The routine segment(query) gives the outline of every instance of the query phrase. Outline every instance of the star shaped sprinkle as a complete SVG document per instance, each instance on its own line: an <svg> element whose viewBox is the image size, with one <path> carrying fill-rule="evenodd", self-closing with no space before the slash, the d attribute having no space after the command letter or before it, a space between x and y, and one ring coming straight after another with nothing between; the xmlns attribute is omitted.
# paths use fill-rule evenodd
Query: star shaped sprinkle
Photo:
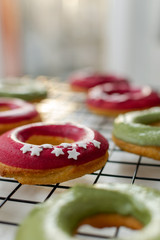
<svg viewBox="0 0 160 240"><path fill-rule="evenodd" d="M98 141L94 140L92 142L95 147L100 148L100 144L102 144Z"/></svg>
<svg viewBox="0 0 160 240"><path fill-rule="evenodd" d="M56 148L50 153L54 154L52 153L56 154L54 155L58 157L60 155L64 155L64 153L62 149L60 148Z"/></svg>
<svg viewBox="0 0 160 240"><path fill-rule="evenodd" d="M35 156L34 155L36 156L40 156L40 153L43 149L37 146L33 146L30 150L31 152L31 156Z"/></svg>
<svg viewBox="0 0 160 240"><path fill-rule="evenodd" d="M25 144L20 150L24 153L28 152L28 150L29 152L32 146L31 144Z"/></svg>
<svg viewBox="0 0 160 240"><path fill-rule="evenodd" d="M84 142L80 142L76 144L80 147L83 147L85 150L87 148L87 144Z"/></svg>
<svg viewBox="0 0 160 240"><path fill-rule="evenodd" d="M59 145L64 147L65 148L73 146L72 145L68 143L62 143Z"/></svg>
<svg viewBox="0 0 160 240"><path fill-rule="evenodd" d="M68 159L74 158L73 159L77 160L77 156L81 154L75 150L77 149L74 149L70 151L67 151L69 155L68 154Z"/></svg>
<svg viewBox="0 0 160 240"><path fill-rule="evenodd" d="M53 148L53 145L49 144L42 144L41 147L46 148Z"/></svg>

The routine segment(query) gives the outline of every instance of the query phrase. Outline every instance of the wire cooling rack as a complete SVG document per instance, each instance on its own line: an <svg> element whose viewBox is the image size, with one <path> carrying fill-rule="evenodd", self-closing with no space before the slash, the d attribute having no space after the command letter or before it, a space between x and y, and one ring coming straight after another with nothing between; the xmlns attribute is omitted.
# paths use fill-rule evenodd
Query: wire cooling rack
<svg viewBox="0 0 160 240"><path fill-rule="evenodd" d="M102 169L91 174L88 174L76 179L65 182L52 185L22 185L13 179L5 178L0 177L0 239L5 240L13 240L18 227L29 212L36 204L43 202L49 198L54 197L58 194L65 191L77 183L84 183L88 184L116 182L123 183L135 184L152 187L153 188L160 189L160 162L155 160L122 151L112 142L111 136L113 121L114 120L109 118L92 114L87 109L85 105L85 94L71 92L68 85L57 81L53 81L53 87L50 88L49 93L49 98L44 100L37 106L42 115L44 122L71 122L83 124L98 131L108 139L109 143L109 158L106 164ZM100 230L87 226L82 226L77 233L78 239L92 239L96 240L105 239L109 239L117 237L121 237L127 234L131 234L131 231L123 227L117 228L105 228Z"/></svg>

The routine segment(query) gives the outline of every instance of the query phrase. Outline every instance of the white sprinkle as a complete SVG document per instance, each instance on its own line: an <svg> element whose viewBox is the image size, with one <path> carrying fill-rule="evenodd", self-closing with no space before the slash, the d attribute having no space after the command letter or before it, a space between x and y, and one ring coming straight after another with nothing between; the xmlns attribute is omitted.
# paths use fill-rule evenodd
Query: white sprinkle
<svg viewBox="0 0 160 240"><path fill-rule="evenodd" d="M56 154L54 155L58 157L60 155L64 155L64 153L62 149L60 148L56 148L50 153L54 154L52 153Z"/></svg>
<svg viewBox="0 0 160 240"><path fill-rule="evenodd" d="M31 144L25 144L20 150L24 153L28 152L28 150L29 152L32 146Z"/></svg>
<svg viewBox="0 0 160 240"><path fill-rule="evenodd" d="M30 150L31 152L31 156L37 155L35 156L40 156L40 153L43 149L37 146L33 146Z"/></svg>
<svg viewBox="0 0 160 240"><path fill-rule="evenodd" d="M98 141L94 140L92 142L95 147L100 148L100 144L102 144Z"/></svg>
<svg viewBox="0 0 160 240"><path fill-rule="evenodd" d="M53 148L53 145L49 144L42 144L41 147L46 148Z"/></svg>
<svg viewBox="0 0 160 240"><path fill-rule="evenodd" d="M80 147L83 147L85 150L87 148L87 144L84 142L80 142L76 144Z"/></svg>
<svg viewBox="0 0 160 240"><path fill-rule="evenodd" d="M70 151L67 151L69 155L68 158L69 159L73 158L73 159L77 160L78 155L80 155L80 153L75 150L77 149L74 149Z"/></svg>
<svg viewBox="0 0 160 240"><path fill-rule="evenodd" d="M58 146L63 146L65 148L73 146L72 145L68 143L62 143Z"/></svg>

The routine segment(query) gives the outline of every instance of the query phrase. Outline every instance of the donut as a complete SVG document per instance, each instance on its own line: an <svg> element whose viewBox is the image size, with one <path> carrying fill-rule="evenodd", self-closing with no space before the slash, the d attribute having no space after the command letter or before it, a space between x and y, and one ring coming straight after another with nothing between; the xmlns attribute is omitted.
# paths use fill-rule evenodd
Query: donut
<svg viewBox="0 0 160 240"><path fill-rule="evenodd" d="M26 79L21 78L23 79L10 79L0 83L0 97L5 97L18 98L22 99L26 101L33 102L38 102L43 99L47 97L47 90L44 84L40 81L33 79L24 78Z"/></svg>
<svg viewBox="0 0 160 240"><path fill-rule="evenodd" d="M108 141L99 133L86 127L80 125L76 125L68 123L62 124L34 123L16 128L4 134L0 137L0 175L7 177L13 177L23 184L52 184L65 181L82 176L87 173L91 173L103 167L107 161L108 155Z"/></svg>
<svg viewBox="0 0 160 240"><path fill-rule="evenodd" d="M115 119L114 124L112 138L113 136L113 141L122 149L126 151L158 160L160 160L160 126L158 126L158 123L160 123L160 107L155 107L147 110L132 112L120 115Z"/></svg>
<svg viewBox="0 0 160 240"><path fill-rule="evenodd" d="M114 184L99 184L92 186L85 186L77 185L63 193L59 194L56 198L50 198L44 203L39 204L33 209L20 226L16 234L15 240L26 240L30 239L47 240L53 239L56 240L76 240L75 234L80 226L86 224L99 228L117 226L115 227L124 226L138 231L130 236L126 236L120 240L156 240L160 239L160 191L153 189L134 185L120 184L116 183Z"/></svg>
<svg viewBox="0 0 160 240"><path fill-rule="evenodd" d="M77 91L86 92L91 88L96 86L97 85L107 83L123 83L127 85L128 85L128 83L127 79L111 75L101 74L94 74L78 73L80 74L73 75L70 79L70 86L72 90Z"/></svg>
<svg viewBox="0 0 160 240"><path fill-rule="evenodd" d="M35 107L35 106L30 103L27 102L20 99L12 98L0 98L0 134L1 134L9 130L22 125L29 123L39 122L41 120L40 116Z"/></svg>
<svg viewBox="0 0 160 240"><path fill-rule="evenodd" d="M125 84L110 83L106 84L105 84L97 86L89 90L86 103L89 110L94 113L106 116L115 117L121 114L131 111L141 110L149 108L156 106L160 106L160 95L150 87L149 86L137 87L136 87L132 85L128 86Z"/></svg>

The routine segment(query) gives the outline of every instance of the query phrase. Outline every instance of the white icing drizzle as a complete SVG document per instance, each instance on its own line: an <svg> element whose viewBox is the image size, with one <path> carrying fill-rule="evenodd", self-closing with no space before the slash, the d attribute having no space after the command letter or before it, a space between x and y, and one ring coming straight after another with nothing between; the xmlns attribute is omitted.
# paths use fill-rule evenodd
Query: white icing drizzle
<svg viewBox="0 0 160 240"><path fill-rule="evenodd" d="M129 94L128 93L122 94L115 93L110 95L108 94L106 94L106 100L112 102L113 101L114 102L118 102L116 101L120 102L124 102L128 100L129 98Z"/></svg>
<svg viewBox="0 0 160 240"><path fill-rule="evenodd" d="M109 91L111 91L113 87L113 86L111 83L112 87L107 84L106 83L103 87L103 88L100 86L94 87L93 89L89 90L88 95L88 99L105 100L103 101L112 102L124 102L130 99L135 100L139 100L145 98L150 95L152 94L152 90L149 86L145 86L141 88L137 88L135 87L131 89L134 91L123 93L115 93L109 94ZM137 89L137 93L136 91Z"/></svg>
<svg viewBox="0 0 160 240"><path fill-rule="evenodd" d="M63 148L54 148L54 150L50 153L55 154L56 158L57 157L60 155L64 155L64 153L62 149Z"/></svg>
<svg viewBox="0 0 160 240"><path fill-rule="evenodd" d="M68 151L66 152L70 155L68 155L68 159L72 159L72 158L76 160L77 160L77 157L81 154L75 150L77 149L72 149L74 150Z"/></svg>
<svg viewBox="0 0 160 240"><path fill-rule="evenodd" d="M101 87L97 87L93 88L93 89L89 91L88 97L89 99L93 99L102 100L110 102L123 102L129 99L130 97L131 96L127 93L119 94L121 93L116 93L110 94L106 93L101 90Z"/></svg>

